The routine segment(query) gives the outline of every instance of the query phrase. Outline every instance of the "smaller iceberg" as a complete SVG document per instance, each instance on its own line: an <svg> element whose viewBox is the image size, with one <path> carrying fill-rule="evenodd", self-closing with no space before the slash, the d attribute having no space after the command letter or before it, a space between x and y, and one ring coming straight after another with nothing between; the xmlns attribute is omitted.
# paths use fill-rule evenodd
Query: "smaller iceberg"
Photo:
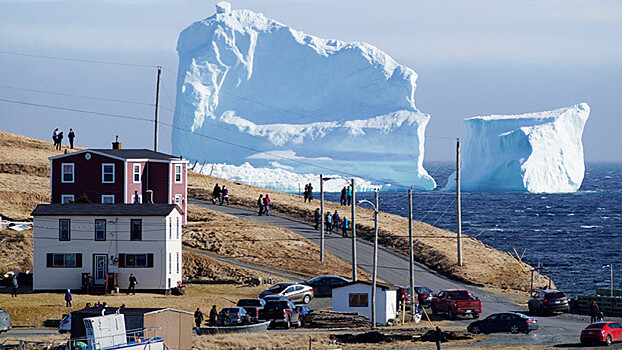
<svg viewBox="0 0 622 350"><path fill-rule="evenodd" d="M558 109L552 111L532 113L520 115L498 115L473 117L465 119L466 135L462 153L461 180L461 189L469 192L486 191L503 191L545 193L554 193L573 192L579 189L583 181L585 170L582 141L582 133L591 109L586 102L571 107ZM450 176L446 186L446 190L455 190L455 173Z"/></svg>

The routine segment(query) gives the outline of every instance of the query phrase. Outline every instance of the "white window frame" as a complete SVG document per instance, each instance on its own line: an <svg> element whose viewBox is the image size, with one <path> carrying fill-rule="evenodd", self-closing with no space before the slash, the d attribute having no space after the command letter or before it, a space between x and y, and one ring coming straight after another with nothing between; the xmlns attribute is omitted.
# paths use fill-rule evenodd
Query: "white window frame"
<svg viewBox="0 0 622 350"><path fill-rule="evenodd" d="M180 240L180 235L182 223L181 217L178 221L177 219L177 223L176 232L177 232L176 239Z"/></svg>
<svg viewBox="0 0 622 350"><path fill-rule="evenodd" d="M73 194L62 194L61 197L61 204L67 204L71 202L75 201L75 198Z"/></svg>
<svg viewBox="0 0 622 350"><path fill-rule="evenodd" d="M133 167L133 183L139 183L141 182L140 178L141 174L141 165L139 164L134 164ZM138 180L136 180L136 175L138 175ZM138 173L137 171L138 169Z"/></svg>
<svg viewBox="0 0 622 350"><path fill-rule="evenodd" d="M101 178L101 182L104 183L115 183L115 164L113 163L102 163L101 174L102 174ZM106 166L112 166L112 180L110 181L105 181L104 177L105 175L105 174L104 170Z"/></svg>
<svg viewBox="0 0 622 350"><path fill-rule="evenodd" d="M169 275L172 274L172 252L169 252L168 267L169 271Z"/></svg>
<svg viewBox="0 0 622 350"><path fill-rule="evenodd" d="M178 205L180 208L181 210L182 206L182 195L180 194L176 194L174 197L174 204Z"/></svg>
<svg viewBox="0 0 622 350"><path fill-rule="evenodd" d="M73 163L61 163L61 183L74 183L75 181L75 164ZM65 178L65 174L64 169L66 165L72 166L71 167L71 179L70 181L66 181Z"/></svg>
<svg viewBox="0 0 622 350"><path fill-rule="evenodd" d="M174 167L174 177L175 183L182 183L182 164L175 164ZM179 175L179 179L178 181L178 177ZM178 171L179 168L179 173Z"/></svg>
<svg viewBox="0 0 622 350"><path fill-rule="evenodd" d="M101 203L106 205L105 199L112 199L112 202L107 204L114 204L115 202L115 195L101 195Z"/></svg>

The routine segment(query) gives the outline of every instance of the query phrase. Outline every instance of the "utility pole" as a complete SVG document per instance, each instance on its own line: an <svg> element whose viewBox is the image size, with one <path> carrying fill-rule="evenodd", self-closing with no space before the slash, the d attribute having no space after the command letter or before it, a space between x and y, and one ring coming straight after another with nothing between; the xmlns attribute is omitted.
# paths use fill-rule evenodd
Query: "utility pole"
<svg viewBox="0 0 622 350"><path fill-rule="evenodd" d="M324 182L323 178L323 174L320 174L320 229L321 233L320 242L320 261L323 262L324 260L324 220L325 216L324 211L324 199L323 182Z"/></svg>
<svg viewBox="0 0 622 350"><path fill-rule="evenodd" d="M412 192L412 188L408 190L409 202L409 226L408 224L409 232L409 256L410 278L410 300L411 316L414 321L415 310L414 305L414 293L414 253L413 230L413 215Z"/></svg>
<svg viewBox="0 0 622 350"><path fill-rule="evenodd" d="M159 127L159 100L160 90L161 72L161 68L159 65L157 68L157 82L156 89L155 112L155 117L154 140L154 152L158 152Z"/></svg>
<svg viewBox="0 0 622 350"><path fill-rule="evenodd" d="M457 141L456 156L456 195L457 227L457 254L458 266L463 266L462 253L462 249L461 226L461 206L460 183L460 161L461 157L460 144L460 140L458 137Z"/></svg>
<svg viewBox="0 0 622 350"><path fill-rule="evenodd" d="M351 199L351 216L352 238L352 281L357 281L357 262L356 241L356 237L355 214L355 209L356 205L355 194L355 182L354 177L351 181L351 190L352 194Z"/></svg>
<svg viewBox="0 0 622 350"><path fill-rule="evenodd" d="M373 268L372 291L372 311L371 316L372 328L376 328L376 286L377 272L378 240L378 221L379 193L376 188L375 195L374 221L375 221L374 227L374 231Z"/></svg>

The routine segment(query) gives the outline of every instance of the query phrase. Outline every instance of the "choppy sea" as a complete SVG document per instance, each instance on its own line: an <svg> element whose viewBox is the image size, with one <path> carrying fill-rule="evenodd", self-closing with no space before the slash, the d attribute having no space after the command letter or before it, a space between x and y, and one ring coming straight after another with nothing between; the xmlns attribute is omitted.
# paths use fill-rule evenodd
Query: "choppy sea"
<svg viewBox="0 0 622 350"><path fill-rule="evenodd" d="M610 270L603 265L614 264L614 287L622 287L622 164L588 163L583 184L578 192L567 194L492 193L463 193L461 199L463 233L474 236L485 243L502 251L511 251L515 249L520 254L524 253L523 260L533 266L541 265L553 271L553 279L558 287L569 294L593 293L596 287L610 287ZM413 197L413 218L455 233L456 228L455 193L438 190L428 192L414 192ZM380 193L380 210L408 217L408 202L407 193ZM448 177L454 170L451 163L428 163L424 166L442 189ZM373 193L358 193L356 198L373 200ZM328 193L325 199L339 202L338 194Z"/></svg>

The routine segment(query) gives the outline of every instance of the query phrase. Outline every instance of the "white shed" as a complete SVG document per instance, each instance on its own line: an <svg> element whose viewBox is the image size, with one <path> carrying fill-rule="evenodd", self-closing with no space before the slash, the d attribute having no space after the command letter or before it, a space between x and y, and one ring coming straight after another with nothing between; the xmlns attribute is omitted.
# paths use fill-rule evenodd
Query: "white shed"
<svg viewBox="0 0 622 350"><path fill-rule="evenodd" d="M372 282L368 281L355 281L332 289L332 307L333 311L344 312L356 312L360 315L366 316L371 318ZM396 292L398 288L395 286L378 282L376 284L376 323L387 324L389 320L396 318L397 312L397 296Z"/></svg>

